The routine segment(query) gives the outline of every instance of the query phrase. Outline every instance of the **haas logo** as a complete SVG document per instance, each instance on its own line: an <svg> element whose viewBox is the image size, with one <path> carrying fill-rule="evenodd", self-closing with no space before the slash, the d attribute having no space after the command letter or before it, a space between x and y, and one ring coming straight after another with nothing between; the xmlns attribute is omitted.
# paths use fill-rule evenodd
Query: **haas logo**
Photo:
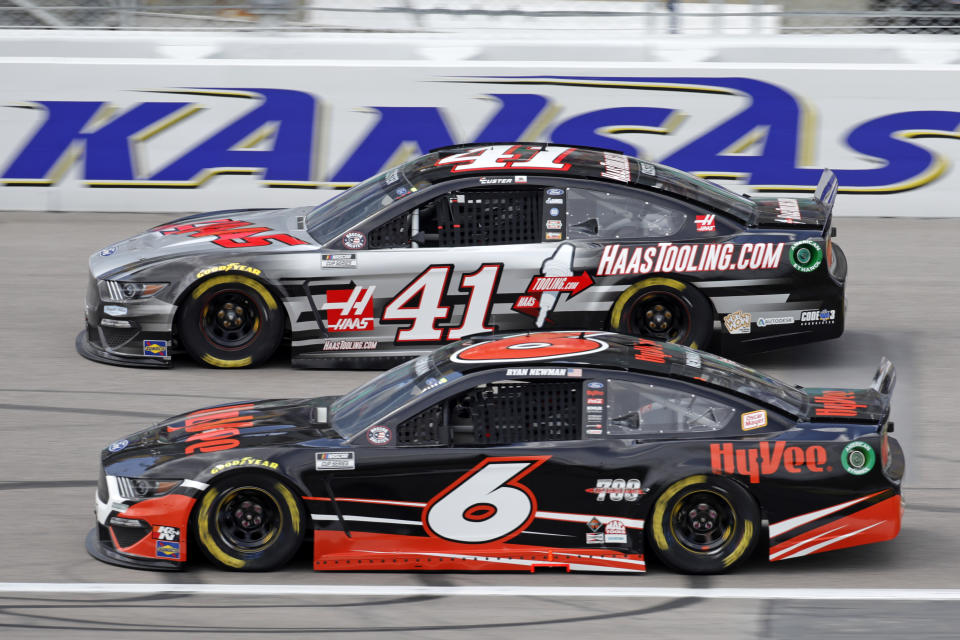
<svg viewBox="0 0 960 640"><path fill-rule="evenodd" d="M341 289L329 290L326 295L327 299L321 309L327 312L327 331L332 332L359 331L368 331L374 329L373 308L372 302L375 286L368 287L355 287L351 289Z"/></svg>

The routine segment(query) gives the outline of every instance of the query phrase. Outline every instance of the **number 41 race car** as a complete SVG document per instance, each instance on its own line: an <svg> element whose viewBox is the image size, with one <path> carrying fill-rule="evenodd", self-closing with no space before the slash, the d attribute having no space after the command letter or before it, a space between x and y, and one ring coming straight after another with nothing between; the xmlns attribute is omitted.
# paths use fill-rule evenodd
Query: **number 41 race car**
<svg viewBox="0 0 960 640"><path fill-rule="evenodd" d="M869 389L799 389L724 359L684 347L612 333L543 332L458 342L394 368L341 398L237 402L180 415L116 442L104 450L96 500L96 526L86 539L89 552L102 561L138 568L177 569L198 550L221 568L262 571L283 566L306 539L313 544L313 567L318 570L505 570L559 567L570 570L643 572L648 547L673 570L716 574L745 562L761 536L761 521L769 521L769 559L780 560L895 538L901 523L900 483L906 463L888 418L895 371L885 360Z"/></svg>
<svg viewBox="0 0 960 640"><path fill-rule="evenodd" d="M747 198L678 170L603 150L547 144L473 145L438 150L378 175L318 207L259 211L223 211L180 218L104 249L91 257L85 328L76 339L79 352L89 358L115 364L167 366L178 350L216 368L260 365L289 335L293 362L301 366L354 365L380 367L477 333L521 330L608 329L658 340L703 347L717 334L716 350L726 353L765 349L836 337L843 333L846 260L832 239L831 215L838 181L826 170L813 198Z"/></svg>

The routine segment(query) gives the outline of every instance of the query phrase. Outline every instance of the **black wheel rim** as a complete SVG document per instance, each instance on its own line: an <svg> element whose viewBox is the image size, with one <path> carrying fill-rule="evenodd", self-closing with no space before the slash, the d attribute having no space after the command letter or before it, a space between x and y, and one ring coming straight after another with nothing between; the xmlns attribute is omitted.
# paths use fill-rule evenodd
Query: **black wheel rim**
<svg viewBox="0 0 960 640"><path fill-rule="evenodd" d="M237 349L247 346L258 337L262 324L259 306L253 298L245 292L237 290L224 290L216 293L206 302L201 315L201 327L204 337L213 344L224 349Z"/></svg>
<svg viewBox="0 0 960 640"><path fill-rule="evenodd" d="M687 304L677 296L666 292L651 292L641 297L633 306L630 327L633 334L666 342L684 342L689 334L690 322L690 312Z"/></svg>
<svg viewBox="0 0 960 640"><path fill-rule="evenodd" d="M271 545L278 536L283 524L283 517L278 502L270 493L261 488L248 486L230 490L222 498L216 517L217 530L221 539L229 548L242 553L251 553L259 551Z"/></svg>
<svg viewBox="0 0 960 640"><path fill-rule="evenodd" d="M736 515L730 502L721 494L713 491L701 490L686 495L677 502L671 513L671 531L678 542L689 550L699 553L712 553L723 547L733 538L737 522Z"/></svg>

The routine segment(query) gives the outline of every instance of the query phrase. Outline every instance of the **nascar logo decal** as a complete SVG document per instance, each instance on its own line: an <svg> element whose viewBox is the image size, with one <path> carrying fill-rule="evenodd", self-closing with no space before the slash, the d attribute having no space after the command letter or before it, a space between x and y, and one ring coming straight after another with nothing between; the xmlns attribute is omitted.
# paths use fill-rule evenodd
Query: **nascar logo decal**
<svg viewBox="0 0 960 640"><path fill-rule="evenodd" d="M473 362L525 361L544 360L595 353L606 350L609 344L594 337L605 333L570 332L549 332L524 334L472 345L459 350L450 357L451 361L464 363Z"/></svg>

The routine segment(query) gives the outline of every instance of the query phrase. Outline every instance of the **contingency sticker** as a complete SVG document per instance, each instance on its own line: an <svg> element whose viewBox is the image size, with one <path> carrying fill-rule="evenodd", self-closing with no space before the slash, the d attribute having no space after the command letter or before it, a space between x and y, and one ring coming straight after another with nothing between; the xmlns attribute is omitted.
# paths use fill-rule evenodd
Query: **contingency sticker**
<svg viewBox="0 0 960 640"><path fill-rule="evenodd" d="M325 452L320 452L316 453L316 470L351 470L355 469L355 452L351 451L329 451Z"/></svg>
<svg viewBox="0 0 960 640"><path fill-rule="evenodd" d="M758 410L750 412L744 413L741 416L741 425L743 431L747 431L760 428L767 426L767 412L764 410Z"/></svg>
<svg viewBox="0 0 960 640"><path fill-rule="evenodd" d="M321 255L321 267L328 268L353 268L357 267L357 259L355 253L327 253Z"/></svg>

